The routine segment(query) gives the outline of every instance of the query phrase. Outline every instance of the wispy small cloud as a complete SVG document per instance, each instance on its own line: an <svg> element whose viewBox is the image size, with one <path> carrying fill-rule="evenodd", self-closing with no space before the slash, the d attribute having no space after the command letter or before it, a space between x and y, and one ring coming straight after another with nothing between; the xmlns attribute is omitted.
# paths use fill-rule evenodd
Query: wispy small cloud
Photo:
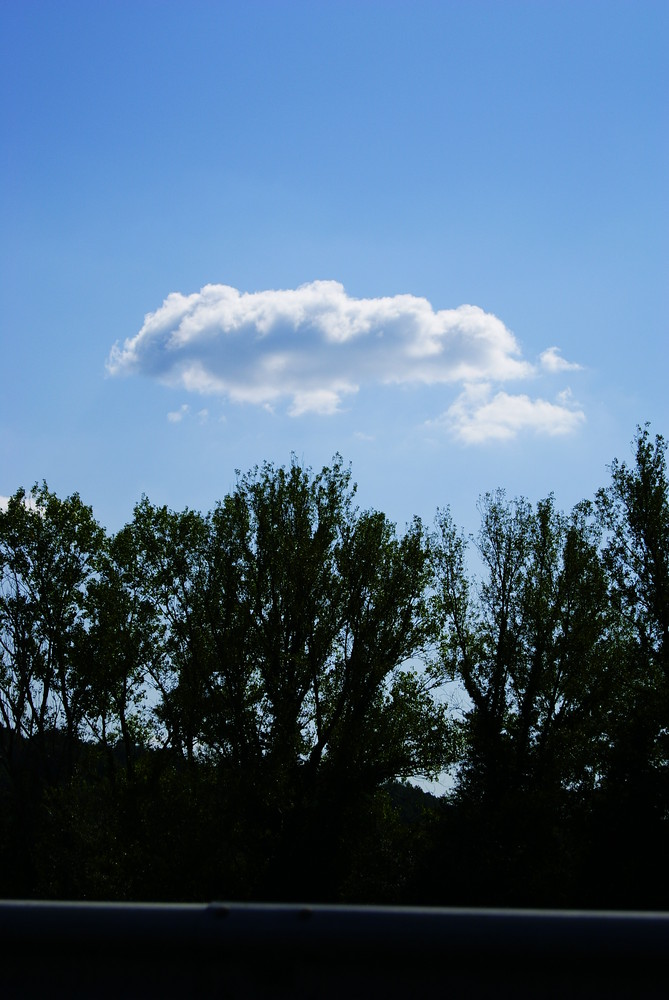
<svg viewBox="0 0 669 1000"><path fill-rule="evenodd" d="M557 347L553 346L540 353L540 362L543 369L550 373L559 373L572 370L581 370L582 366L576 363L569 362L562 357Z"/></svg>
<svg viewBox="0 0 669 1000"><path fill-rule="evenodd" d="M554 426L575 426L571 408L501 392L487 401L487 419L471 410L471 387L497 385L579 368L561 357L556 346L544 351L537 366L524 359L517 339L499 318L472 304L450 309L435 309L427 299L407 294L375 298L352 298L337 281L315 281L293 289L243 293L230 286L212 284L191 295L172 292L155 312L147 314L140 332L112 348L106 365L110 375L144 375L189 392L223 396L232 402L260 405L273 414L281 406L294 418L308 414L335 415L355 394L377 385L469 386L449 410L453 433L474 440L489 426L489 436L507 436L530 424L540 433L554 433ZM179 422L188 412L187 404L167 415L170 421ZM502 422L492 426L496 415Z"/></svg>
<svg viewBox="0 0 669 1000"><path fill-rule="evenodd" d="M168 421L174 423L180 423L189 412L190 408L188 404L182 404L178 410L168 412L167 417Z"/></svg>

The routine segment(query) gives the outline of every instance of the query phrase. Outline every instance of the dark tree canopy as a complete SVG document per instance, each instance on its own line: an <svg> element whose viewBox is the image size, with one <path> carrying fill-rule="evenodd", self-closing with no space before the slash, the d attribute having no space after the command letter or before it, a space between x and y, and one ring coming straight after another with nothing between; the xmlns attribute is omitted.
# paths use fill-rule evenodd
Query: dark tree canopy
<svg viewBox="0 0 669 1000"><path fill-rule="evenodd" d="M631 463L612 462L609 484L565 514L550 496L534 504L496 490L480 498L480 532L467 539L444 508L429 533L416 518L402 533L380 511L358 509L350 471L338 456L318 473L293 461L285 468L266 463L238 476L235 487L208 513L156 506L143 496L124 528L109 536L76 494L61 501L45 484L16 492L0 515L0 848L3 854L0 894L24 896L118 899L263 899L461 904L667 907L669 900L669 503L665 440L638 428ZM448 792L438 799L405 781L446 775Z"/></svg>
<svg viewBox="0 0 669 1000"><path fill-rule="evenodd" d="M235 767L262 766L281 774L299 768L309 772L340 767L375 786L386 779L439 772L449 760L446 712L430 698L428 678L406 664L425 647L430 633L424 593L431 569L422 526L416 521L401 539L383 514L354 510L350 474L339 461L316 475L294 463L287 469L265 465L239 478L236 489L206 517L191 511L175 513L143 501L136 507L131 529L144 600L157 610L162 654L148 669L162 698L155 712L164 728L164 742L191 762L196 756L209 757Z"/></svg>

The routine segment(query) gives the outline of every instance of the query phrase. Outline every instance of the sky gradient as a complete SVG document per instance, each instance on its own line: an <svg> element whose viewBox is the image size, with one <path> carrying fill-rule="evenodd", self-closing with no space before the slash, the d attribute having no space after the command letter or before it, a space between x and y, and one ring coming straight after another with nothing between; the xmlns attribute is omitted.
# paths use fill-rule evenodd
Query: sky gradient
<svg viewBox="0 0 669 1000"><path fill-rule="evenodd" d="M207 510L235 484L235 471L265 460L323 466L337 451L351 464L361 506L385 510L401 527L416 513L430 522L438 506L451 505L457 522L474 531L478 494L499 487L535 500L552 492L565 510L607 481L607 462L627 457L636 424L650 421L653 431L669 433L667 386L669 291L669 5L663 0L357 2L38 2L0 4L1 125L0 288L3 327L0 405L0 496L43 479L62 497L77 490L109 530L121 527L144 492L156 503Z"/></svg>

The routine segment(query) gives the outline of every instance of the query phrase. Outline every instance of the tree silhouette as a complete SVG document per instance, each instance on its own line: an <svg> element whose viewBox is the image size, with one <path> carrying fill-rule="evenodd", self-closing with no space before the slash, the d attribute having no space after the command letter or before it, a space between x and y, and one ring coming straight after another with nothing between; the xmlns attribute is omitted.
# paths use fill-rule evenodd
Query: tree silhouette
<svg viewBox="0 0 669 1000"><path fill-rule="evenodd" d="M293 460L287 468L265 463L242 475L211 512L173 511L142 498L122 530L107 536L77 494L60 501L44 484L15 494L0 515L0 847L3 857L0 891L15 896L158 900L207 898L573 906L666 907L669 880L669 499L665 439L638 428L632 463L613 461L609 485L565 515L550 496L534 504L495 491L480 498L480 532L468 540L445 509L429 535L417 518L401 534L382 512L358 510L350 471L338 456L317 474ZM407 778L438 775L449 768L454 787L441 800L401 784ZM457 685L465 701L459 715L447 709L441 684Z"/></svg>

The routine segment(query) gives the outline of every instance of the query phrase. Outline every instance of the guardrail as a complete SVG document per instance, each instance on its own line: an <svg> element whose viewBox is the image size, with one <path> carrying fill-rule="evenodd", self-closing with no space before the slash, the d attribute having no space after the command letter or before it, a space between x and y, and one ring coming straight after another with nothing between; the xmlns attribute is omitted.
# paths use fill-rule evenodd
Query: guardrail
<svg viewBox="0 0 669 1000"><path fill-rule="evenodd" d="M148 997L303 998L348 1000L360 996L390 998L421 997L666 997L669 990L669 914L646 914L231 904L173 905L0 902L0 988L4 997L110 998Z"/></svg>

